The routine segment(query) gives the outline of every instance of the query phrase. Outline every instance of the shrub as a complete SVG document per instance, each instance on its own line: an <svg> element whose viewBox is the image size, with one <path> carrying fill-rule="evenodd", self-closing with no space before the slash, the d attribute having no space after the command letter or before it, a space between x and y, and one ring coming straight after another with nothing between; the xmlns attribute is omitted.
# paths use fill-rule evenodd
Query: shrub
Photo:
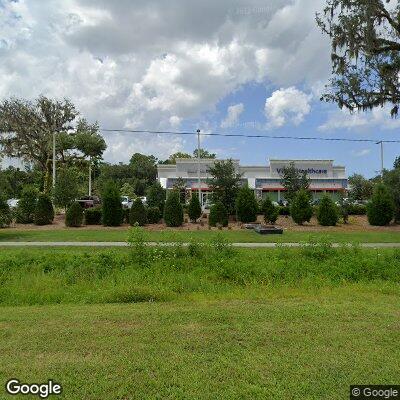
<svg viewBox="0 0 400 400"><path fill-rule="evenodd" d="M86 225L97 225L101 224L102 216L102 208L100 207L92 207L94 208L89 208L84 211Z"/></svg>
<svg viewBox="0 0 400 400"><path fill-rule="evenodd" d="M104 226L120 226L122 222L123 218L123 211L121 203L120 194L118 189L113 182L108 182L105 186L103 194L102 213L102 222Z"/></svg>
<svg viewBox="0 0 400 400"><path fill-rule="evenodd" d="M389 224L393 218L394 214L394 205L392 197L385 185L381 184L377 184L375 188L372 196L370 201L367 206L367 214L368 220L371 225L379 226L383 226Z"/></svg>
<svg viewBox="0 0 400 400"><path fill-rule="evenodd" d="M77 202L75 202L67 209L65 221L65 225L69 227L79 227L82 225L83 219L83 211L82 206Z"/></svg>
<svg viewBox="0 0 400 400"><path fill-rule="evenodd" d="M38 193L36 187L29 185L24 187L22 191L20 200L19 200L16 212L16 222L24 224L32 223L34 219L34 215Z"/></svg>
<svg viewBox="0 0 400 400"><path fill-rule="evenodd" d="M147 193L147 206L150 207L158 207L162 215L164 211L164 207L166 199L166 193L165 189L161 186L159 182L156 182L150 186Z"/></svg>
<svg viewBox="0 0 400 400"><path fill-rule="evenodd" d="M285 206L281 205L280 207L279 205L279 215L285 216L289 216L290 214L290 208L289 206Z"/></svg>
<svg viewBox="0 0 400 400"><path fill-rule="evenodd" d="M334 226L337 224L339 217L338 210L335 204L329 196L325 195L322 198L319 206L317 212L317 219L319 224L323 226Z"/></svg>
<svg viewBox="0 0 400 400"><path fill-rule="evenodd" d="M254 195L254 192L249 187L245 186L245 187L240 188L236 200L236 211L238 220L245 223L252 222L256 221L257 217L258 206L257 201Z"/></svg>
<svg viewBox="0 0 400 400"><path fill-rule="evenodd" d="M211 206L209 217L209 225L214 227L218 224L219 224L225 227L228 226L228 215L227 211L225 207L221 201L217 201L216 203Z"/></svg>
<svg viewBox="0 0 400 400"><path fill-rule="evenodd" d="M54 218L54 210L52 202L48 195L44 193L40 193L36 205L34 215L34 221L35 225L44 225L51 224Z"/></svg>
<svg viewBox="0 0 400 400"><path fill-rule="evenodd" d="M308 192L304 190L300 190L296 195L293 201L291 206L290 213L294 222L301 225L305 222L309 222L313 214L313 210L310 204L310 197Z"/></svg>
<svg viewBox="0 0 400 400"><path fill-rule="evenodd" d="M351 215L366 215L367 211L367 209L366 205L362 204L349 204L348 207L348 214Z"/></svg>
<svg viewBox="0 0 400 400"><path fill-rule="evenodd" d="M274 224L276 221L278 217L279 213L279 208L274 205L269 197L267 196L264 200L261 206L261 207L264 217L265 224L266 223Z"/></svg>
<svg viewBox="0 0 400 400"><path fill-rule="evenodd" d="M197 193L193 193L189 204L188 210L188 214L191 221L194 222L201 216L202 212L200 202Z"/></svg>
<svg viewBox="0 0 400 400"><path fill-rule="evenodd" d="M167 226L172 227L177 227L182 225L183 221L183 210L182 206L180 202L179 193L173 189L169 194L165 203L164 212L164 220Z"/></svg>
<svg viewBox="0 0 400 400"><path fill-rule="evenodd" d="M146 211L148 224L149 223L152 224L156 224L160 222L161 218L161 213L159 208L157 207L148 207Z"/></svg>
<svg viewBox="0 0 400 400"><path fill-rule="evenodd" d="M125 223L129 224L130 222L130 209L128 208L123 208L122 221L121 223Z"/></svg>
<svg viewBox="0 0 400 400"><path fill-rule="evenodd" d="M12 213L6 201L2 199L0 199L0 228L4 228L7 227L11 224L12 220Z"/></svg>
<svg viewBox="0 0 400 400"><path fill-rule="evenodd" d="M137 198L132 205L131 209L130 210L129 222L131 226L143 226L145 225L147 221L146 216L146 211L144 206L140 198Z"/></svg>

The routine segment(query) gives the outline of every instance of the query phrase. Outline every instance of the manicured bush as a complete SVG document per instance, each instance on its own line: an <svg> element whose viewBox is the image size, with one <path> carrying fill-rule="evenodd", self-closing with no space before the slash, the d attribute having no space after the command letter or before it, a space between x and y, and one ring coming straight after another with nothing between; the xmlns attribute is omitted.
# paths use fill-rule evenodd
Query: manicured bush
<svg viewBox="0 0 400 400"><path fill-rule="evenodd" d="M16 222L18 223L25 224L32 223L34 219L34 214L37 200L38 192L34 186L28 185L23 188L19 202L16 211Z"/></svg>
<svg viewBox="0 0 400 400"><path fill-rule="evenodd" d="M258 205L253 190L246 186L241 188L240 187L236 200L236 212L238 221L245 223L254 222L257 218Z"/></svg>
<svg viewBox="0 0 400 400"><path fill-rule="evenodd" d="M85 219L85 224L88 225L100 225L102 220L102 208L100 207L91 207L93 208L89 208L84 211Z"/></svg>
<svg viewBox="0 0 400 400"><path fill-rule="evenodd" d="M335 226L339 219L339 215L337 207L330 197L325 195L322 198L317 211L317 219L319 224L323 226Z"/></svg>
<svg viewBox="0 0 400 400"><path fill-rule="evenodd" d="M7 203L4 199L0 199L0 228L4 228L9 226L11 224L12 220L12 213Z"/></svg>
<svg viewBox="0 0 400 400"><path fill-rule="evenodd" d="M116 185L112 182L108 182L105 186L102 198L102 222L104 226L120 226L122 222L123 218L123 211L121 203L120 194L118 189Z"/></svg>
<svg viewBox="0 0 400 400"><path fill-rule="evenodd" d="M367 211L367 209L366 205L362 204L349 204L348 207L348 214L351 215L366 215Z"/></svg>
<svg viewBox="0 0 400 400"><path fill-rule="evenodd" d="M183 225L183 210L182 206L180 202L179 192L172 190L168 195L165 203L164 212L164 220L167 226L172 227L177 227Z"/></svg>
<svg viewBox="0 0 400 400"><path fill-rule="evenodd" d="M225 227L228 226L228 215L227 211L225 207L221 201L217 201L216 203L211 206L209 217L209 225L214 227L218 224L219 224Z"/></svg>
<svg viewBox="0 0 400 400"><path fill-rule="evenodd" d="M131 226L143 226L145 225L147 221L145 208L140 198L137 198L132 205L130 212L129 222Z"/></svg>
<svg viewBox="0 0 400 400"><path fill-rule="evenodd" d="M202 212L200 203L198 195L198 193L193 193L189 204L188 210L188 214L191 221L194 222L201 216Z"/></svg>
<svg viewBox="0 0 400 400"><path fill-rule="evenodd" d="M279 215L285 216L289 216L290 214L290 208L291 207L287 206L280 205L279 208Z"/></svg>
<svg viewBox="0 0 400 400"><path fill-rule="evenodd" d="M279 213L279 208L274 205L269 197L267 196L262 203L261 207L263 214L265 223L269 224L267 223L273 224L275 223L278 217Z"/></svg>
<svg viewBox="0 0 400 400"><path fill-rule="evenodd" d="M146 211L148 224L149 223L152 224L156 224L160 222L162 216L159 208L157 207L148 207Z"/></svg>
<svg viewBox="0 0 400 400"><path fill-rule="evenodd" d="M128 208L123 208L122 222L120 223L125 223L129 224L130 222L130 209Z"/></svg>
<svg viewBox="0 0 400 400"><path fill-rule="evenodd" d="M370 201L367 206L367 214L368 220L371 225L380 226L388 225L394 217L394 204L393 199L391 195L386 186L382 184L379 184L375 186L373 194Z"/></svg>
<svg viewBox="0 0 400 400"><path fill-rule="evenodd" d="M47 225L52 223L54 218L54 210L52 202L49 196L44 193L40 193L37 200L34 215L34 221L35 225Z"/></svg>
<svg viewBox="0 0 400 400"><path fill-rule="evenodd" d="M66 212L65 225L69 227L79 227L82 225L83 219L83 211L82 207L78 202L74 202L67 210Z"/></svg>
<svg viewBox="0 0 400 400"><path fill-rule="evenodd" d="M147 200L146 202L148 207L158 207L162 215L164 210L164 206L166 199L166 190L162 187L158 181L157 181L149 187L147 194Z"/></svg>
<svg viewBox="0 0 400 400"><path fill-rule="evenodd" d="M313 210L310 201L310 197L308 192L304 190L300 190L296 195L293 201L291 206L290 213L294 222L301 225L305 222L309 222L313 214Z"/></svg>

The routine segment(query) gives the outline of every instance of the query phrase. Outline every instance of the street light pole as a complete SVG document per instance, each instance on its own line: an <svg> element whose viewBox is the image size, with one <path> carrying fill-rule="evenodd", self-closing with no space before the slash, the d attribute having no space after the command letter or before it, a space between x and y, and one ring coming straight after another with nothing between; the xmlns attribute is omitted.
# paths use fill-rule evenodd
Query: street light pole
<svg viewBox="0 0 400 400"><path fill-rule="evenodd" d="M92 190L92 177L91 160L91 156L89 156L89 182L88 195L91 196Z"/></svg>
<svg viewBox="0 0 400 400"><path fill-rule="evenodd" d="M384 151L383 142L382 140L378 142L375 144L380 144L380 150L381 166L381 179L383 179L384 167Z"/></svg>
<svg viewBox="0 0 400 400"><path fill-rule="evenodd" d="M200 168L200 129L197 129L197 133L198 149L197 160L198 166L197 164L198 180L198 193L200 205L202 207L201 188Z"/></svg>
<svg viewBox="0 0 400 400"><path fill-rule="evenodd" d="M55 132L53 132L53 154L52 167L53 171L52 172L52 182L53 194L54 196L54 192L56 183L56 141Z"/></svg>

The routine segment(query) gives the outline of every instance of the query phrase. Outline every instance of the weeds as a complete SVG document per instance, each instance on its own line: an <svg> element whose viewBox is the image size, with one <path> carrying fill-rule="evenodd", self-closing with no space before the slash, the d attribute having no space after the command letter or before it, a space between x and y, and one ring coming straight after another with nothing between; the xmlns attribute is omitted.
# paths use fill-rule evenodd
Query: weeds
<svg viewBox="0 0 400 400"><path fill-rule="evenodd" d="M65 249L34 249L29 252L17 249L2 251L0 255L0 304L106 303L113 302L164 301L195 293L212 294L237 293L237 289L249 291L275 287L318 287L342 284L348 282L386 282L394 286L400 283L400 249L361 249L356 245L334 248L328 240L311 240L300 248L280 246L275 249L235 249L218 232L209 244L199 243L192 240L188 245L148 247L142 228L136 227L131 230L129 238L130 249L107 250L101 249L90 252L79 250L69 251Z"/></svg>

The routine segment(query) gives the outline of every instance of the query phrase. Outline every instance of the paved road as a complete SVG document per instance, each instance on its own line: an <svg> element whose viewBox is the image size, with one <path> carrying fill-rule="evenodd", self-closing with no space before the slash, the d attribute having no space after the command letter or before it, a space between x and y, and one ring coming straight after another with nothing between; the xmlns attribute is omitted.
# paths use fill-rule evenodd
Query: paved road
<svg viewBox="0 0 400 400"><path fill-rule="evenodd" d="M129 245L125 242L33 242L4 242L0 241L0 247L22 247L26 246L43 247L125 247ZM273 248L277 246L299 247L302 243L269 243L265 242L263 243L232 243L233 247L248 248ZM360 243L360 246L364 248L400 248L400 243ZM187 246L188 243L158 242L148 242L147 245L152 246L167 246L180 245ZM344 244L334 243L332 247L340 247Z"/></svg>

